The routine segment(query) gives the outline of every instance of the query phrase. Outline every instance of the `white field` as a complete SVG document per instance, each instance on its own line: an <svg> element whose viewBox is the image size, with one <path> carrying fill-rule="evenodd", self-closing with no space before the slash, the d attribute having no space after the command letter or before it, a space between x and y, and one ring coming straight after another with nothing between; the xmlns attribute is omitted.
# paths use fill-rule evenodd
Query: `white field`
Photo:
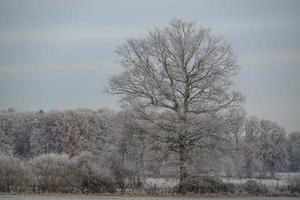
<svg viewBox="0 0 300 200"><path fill-rule="evenodd" d="M245 197L218 197L214 198L204 197L132 197L110 196L106 196L86 195L0 195L0 200L132 200L185 200L232 200L230 199L237 200L299 200L299 197Z"/></svg>
<svg viewBox="0 0 300 200"><path fill-rule="evenodd" d="M250 179L246 179L230 178L229 180L226 178L220 178L224 181L222 182L228 182L236 184L238 184L244 183L248 180L253 180L257 181L257 182L265 185L268 187L285 186L288 184L288 181L298 177L298 178L300 177L300 173L275 173L275 175L276 179L260 179L254 178Z"/></svg>
<svg viewBox="0 0 300 200"><path fill-rule="evenodd" d="M285 186L288 184L288 180L298 177L300 177L300 173L275 173L275 177L278 179L261 179L253 178L249 179L243 178L244 179L234 178L229 178L229 180L226 178L221 178L225 183L229 182L235 184L240 184L244 183L249 180L254 180L268 187L273 188L279 186ZM155 187L160 189L164 189L173 188L179 183L179 179L173 178L146 178L145 183L145 187Z"/></svg>
<svg viewBox="0 0 300 200"><path fill-rule="evenodd" d="M267 186L268 187L284 186L288 184L287 183L285 180L267 179L246 179L230 178L229 181L225 178L222 178L223 182L229 182L235 184L240 184L244 183L249 180L253 180L257 181L257 182Z"/></svg>

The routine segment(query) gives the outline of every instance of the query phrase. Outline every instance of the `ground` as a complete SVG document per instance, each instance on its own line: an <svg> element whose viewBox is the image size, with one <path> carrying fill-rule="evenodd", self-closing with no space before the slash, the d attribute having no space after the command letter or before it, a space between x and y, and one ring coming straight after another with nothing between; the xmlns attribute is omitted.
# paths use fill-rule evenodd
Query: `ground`
<svg viewBox="0 0 300 200"><path fill-rule="evenodd" d="M62 200L132 200L185 200L198 200L196 199L203 200L228 200L232 199L237 200L299 200L299 198L295 197L218 197L214 198L202 197L140 197L108 196L86 195L0 195L0 200L57 200L55 199Z"/></svg>

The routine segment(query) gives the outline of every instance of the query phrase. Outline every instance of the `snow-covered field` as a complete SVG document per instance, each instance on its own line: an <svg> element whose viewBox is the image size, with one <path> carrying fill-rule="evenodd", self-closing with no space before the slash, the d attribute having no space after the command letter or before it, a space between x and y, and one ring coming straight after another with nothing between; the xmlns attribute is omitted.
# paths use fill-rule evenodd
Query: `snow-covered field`
<svg viewBox="0 0 300 200"><path fill-rule="evenodd" d="M240 184L244 183L249 180L253 180L257 181L257 182L267 186L268 187L284 186L288 184L287 183L286 180L282 180L268 179L246 179L230 178L229 180L225 178L221 178L225 183L228 182L236 184Z"/></svg>
<svg viewBox="0 0 300 200"><path fill-rule="evenodd" d="M178 179L174 178L147 178L145 181L145 186L148 187L155 187L160 188L162 189L173 188L178 185L179 181Z"/></svg>
<svg viewBox="0 0 300 200"><path fill-rule="evenodd" d="M285 186L287 185L287 181L284 179L280 180L270 179L246 179L230 178L229 180L226 178L220 178L222 179L224 183L231 182L229 183L240 184L244 183L249 180L254 180L260 183L269 187ZM170 178L169 179L161 178L147 178L145 182L147 184L144 186L149 187L154 187L162 189L174 188L177 184L178 185L179 180Z"/></svg>
<svg viewBox="0 0 300 200"><path fill-rule="evenodd" d="M198 200L196 199L203 200L228 200L232 199L237 200L297 200L300 198L292 197L230 197L218 197L214 198L196 197L131 197L109 196L105 196L83 195L0 195L0 200L132 200L130 199L137 200Z"/></svg>
<svg viewBox="0 0 300 200"><path fill-rule="evenodd" d="M295 177L300 176L300 174L298 173L279 173L275 176L279 179L257 179L253 178L249 179L243 178L244 179L234 178L229 178L231 179L224 178L220 178L222 179L224 183L231 182L229 183L240 184L244 183L249 180L254 180L268 187L273 188L279 186L285 186L288 184L288 180ZM145 187L154 187L162 189L174 188L178 184L179 180L175 178L147 178L145 181Z"/></svg>
<svg viewBox="0 0 300 200"><path fill-rule="evenodd" d="M228 182L236 184L239 184L244 183L249 180L253 180L257 181L257 182L267 186L268 187L285 186L288 184L288 181L294 178L298 177L298 178L300 177L300 173L275 173L275 177L278 179L256 179L254 178L250 179L246 179L230 178L229 180L226 178L220 178L224 181L222 182Z"/></svg>
<svg viewBox="0 0 300 200"><path fill-rule="evenodd" d="M235 184L240 184L244 183L249 180L254 180L270 188L274 188L278 186L285 186L288 184L288 180L298 177L300 177L300 173L276 173L275 176L278 179L265 179L251 178L249 179L245 178L241 179L237 178L228 178L230 179L225 178L221 178L225 184L226 183L229 182ZM152 187L163 189L174 188L179 182L179 180L175 178L147 178L145 181L145 187Z"/></svg>

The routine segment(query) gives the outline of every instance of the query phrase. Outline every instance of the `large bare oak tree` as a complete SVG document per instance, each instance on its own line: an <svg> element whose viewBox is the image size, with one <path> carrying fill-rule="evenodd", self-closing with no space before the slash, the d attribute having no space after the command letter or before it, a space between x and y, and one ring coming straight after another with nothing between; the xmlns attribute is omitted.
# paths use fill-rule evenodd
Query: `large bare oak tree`
<svg viewBox="0 0 300 200"><path fill-rule="evenodd" d="M209 113L213 114L220 111L233 106L238 105L242 98L239 93L232 91L232 76L238 72L239 66L237 65L236 58L229 44L221 38L212 34L209 29L197 26L193 23L178 19L174 19L164 28L157 28L149 32L146 37L139 39L129 39L116 50L119 57L118 61L125 68L122 73L111 78L109 93L122 95L123 99L130 104L137 104L143 108L143 112L147 111L161 113L165 112L172 115L173 125L166 126L161 124L162 122L150 117L146 118L153 123L166 130L171 127L175 127L172 132L172 135L168 134L167 139L172 139L172 148L176 147L179 154L180 174L180 192L184 195L187 191L186 183L188 154L192 146L200 139L203 132L196 129L191 130L189 126L191 121L200 115Z"/></svg>

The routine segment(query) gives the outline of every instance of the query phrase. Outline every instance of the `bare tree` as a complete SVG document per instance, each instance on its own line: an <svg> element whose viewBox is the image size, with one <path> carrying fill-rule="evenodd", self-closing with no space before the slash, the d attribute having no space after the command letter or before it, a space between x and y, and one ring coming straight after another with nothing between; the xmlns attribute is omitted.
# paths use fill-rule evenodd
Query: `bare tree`
<svg viewBox="0 0 300 200"><path fill-rule="evenodd" d="M156 111L164 111L169 112L172 117L174 129L171 137L173 142L178 149L180 164L180 193L186 193L186 183L187 169L186 165L188 157L188 146L192 146L201 136L202 132L188 131L189 120L200 114L214 113L235 105L241 101L241 95L231 90L232 83L231 76L237 73L238 69L235 56L229 44L222 39L210 33L209 29L201 27L196 27L195 24L178 19L173 19L167 27L161 29L157 28L149 32L145 38L141 39L128 39L126 43L120 46L117 51L120 64L125 67L125 71L119 75L112 77L109 92L122 95L124 100L130 104L136 103L143 108L144 114ZM166 126L161 126L159 121L149 117L148 120L156 124L163 129L168 130Z"/></svg>
<svg viewBox="0 0 300 200"><path fill-rule="evenodd" d="M243 156L242 152L244 145L244 126L246 118L246 114L244 110L240 109L231 109L228 113L225 121L226 125L226 131L229 135L229 140L228 147L229 151L228 152L233 162L234 167L232 167L235 171L236 175L240 178L242 177L242 164Z"/></svg>
<svg viewBox="0 0 300 200"><path fill-rule="evenodd" d="M300 132L293 132L288 135L288 155L289 166L289 170L294 171L300 171Z"/></svg>
<svg viewBox="0 0 300 200"><path fill-rule="evenodd" d="M281 170L285 168L287 163L287 135L285 129L281 127L274 122L267 120L260 120L256 117L252 117L246 121L245 128L245 149L244 147L245 155L245 164L247 176L251 176L253 171L259 171L261 176L266 177L269 172L273 178L275 172Z"/></svg>
<svg viewBox="0 0 300 200"><path fill-rule="evenodd" d="M263 167L262 171L264 176L265 176L267 171L269 171L270 172L272 177L274 177L274 172L277 171L281 170L285 167L287 160L287 135L285 129L279 126L274 122L267 120L261 120L260 123L260 132L258 146L260 154L258 155L262 162Z"/></svg>
<svg viewBox="0 0 300 200"><path fill-rule="evenodd" d="M246 177L252 177L252 173L256 167L257 154L258 149L257 144L259 140L260 126L260 122L258 118L256 117L251 117L245 121L245 144L244 149L245 169Z"/></svg>

